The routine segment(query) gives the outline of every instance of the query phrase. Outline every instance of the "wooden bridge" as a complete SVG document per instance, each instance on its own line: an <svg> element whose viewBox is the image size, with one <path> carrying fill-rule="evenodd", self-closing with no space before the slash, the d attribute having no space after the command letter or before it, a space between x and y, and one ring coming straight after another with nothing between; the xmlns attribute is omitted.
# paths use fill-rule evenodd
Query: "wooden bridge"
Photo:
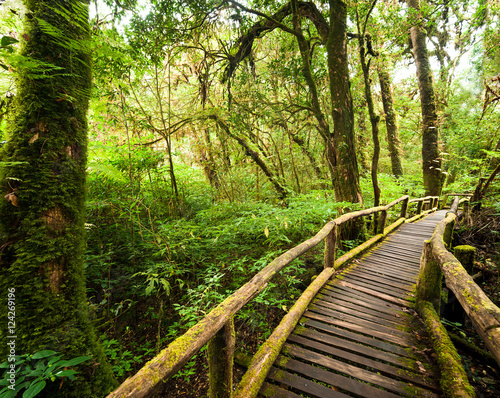
<svg viewBox="0 0 500 398"><path fill-rule="evenodd" d="M438 317L443 273L447 284L455 294L500 365L500 310L491 303L463 269L460 263L445 247L449 244L459 202L457 196L450 211L438 210L438 197L429 197L411 200L406 196L387 205L343 215L329 222L312 238L291 249L273 261L243 286L215 308L200 322L172 343L107 397L150 397L195 354L208 342L210 398L295 397L400 397L475 396L458 357ZM288 312L269 338L246 364L247 370L240 382L233 389L233 370L235 339L233 315L264 289L275 274L323 240L325 244L325 267ZM338 227L357 218L377 215L379 219L374 237L347 253L336 259ZM394 223L385 227L389 209L393 211L397 205L402 205ZM430 357L437 359L439 370L430 365ZM411 204L417 206L409 216Z"/></svg>
<svg viewBox="0 0 500 398"><path fill-rule="evenodd" d="M299 397L294 391L308 397L347 397L346 392L364 397L438 396L440 389L438 381L430 368L425 368L430 359L424 356L425 348L422 343L425 327L416 315L414 308L415 290L424 240L430 239L438 221L444 218L445 211L439 211L421 221L403 226L383 243L371 251L347 270L332 277L310 305L299 325L289 337L261 389L261 394L268 397Z"/></svg>

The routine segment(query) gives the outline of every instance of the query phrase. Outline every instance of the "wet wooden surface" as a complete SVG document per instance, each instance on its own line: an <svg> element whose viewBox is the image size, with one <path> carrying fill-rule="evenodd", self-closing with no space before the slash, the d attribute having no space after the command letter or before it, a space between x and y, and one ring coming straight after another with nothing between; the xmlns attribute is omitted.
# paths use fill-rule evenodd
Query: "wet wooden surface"
<svg viewBox="0 0 500 398"><path fill-rule="evenodd" d="M427 365L430 353L427 347L425 327L418 318L413 308L415 283L417 279L423 242L430 238L437 222L444 218L446 211L439 211L413 224L406 224L359 260L355 260L355 266L332 278L316 297L309 307L300 323L288 339L259 394L265 397L370 397L436 397L441 396L435 376Z"/></svg>

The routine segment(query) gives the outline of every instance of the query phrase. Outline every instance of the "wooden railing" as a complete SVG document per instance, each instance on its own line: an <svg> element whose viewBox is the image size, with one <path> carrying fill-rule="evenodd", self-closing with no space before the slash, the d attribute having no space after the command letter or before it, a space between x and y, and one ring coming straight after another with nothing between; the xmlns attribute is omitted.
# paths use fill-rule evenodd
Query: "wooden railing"
<svg viewBox="0 0 500 398"><path fill-rule="evenodd" d="M341 266L370 247L405 222L412 221L436 209L439 197L429 197L409 200L409 196L404 196L389 204L345 214L327 223L316 235L284 253L266 266L249 281L215 308L198 323L174 341L141 369L106 397L109 398L128 397L141 398L150 396L160 389L164 382L177 373L204 345L208 343L210 397L231 397L250 398L256 396L265 377L286 339L293 329L313 298L320 289ZM233 393L232 380L233 358L235 343L233 318L237 311L259 294L268 284L271 279L294 260L325 240L324 269L304 292L271 335L254 356L245 375ZM364 216L369 216L379 213L376 235L367 241L338 258L336 256L339 226ZM389 226L385 227L388 211L397 205L401 204L399 218ZM407 220L408 207L413 203L417 204L416 215Z"/></svg>
<svg viewBox="0 0 500 398"><path fill-rule="evenodd" d="M456 196L451 207L444 220L438 223L431 239L425 242L420 274L417 286L417 310L423 318L432 337L435 352L438 353L438 362L442 372L442 385L448 388L447 396L475 396L469 384L461 363L460 359L439 319L439 308L441 301L441 286L443 275L447 286L455 295L487 347L500 365L500 309L492 303L452 253L447 250L451 247L452 233L460 203L464 205L464 211L468 211L468 199L460 199Z"/></svg>

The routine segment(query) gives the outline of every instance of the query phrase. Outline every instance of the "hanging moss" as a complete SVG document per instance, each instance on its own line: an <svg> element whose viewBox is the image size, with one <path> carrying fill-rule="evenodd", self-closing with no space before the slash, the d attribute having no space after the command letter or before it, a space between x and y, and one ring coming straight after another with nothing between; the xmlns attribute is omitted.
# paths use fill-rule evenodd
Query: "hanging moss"
<svg viewBox="0 0 500 398"><path fill-rule="evenodd" d="M92 361L78 367L80 374L77 381L47 386L44 391L50 396L79 397L103 396L113 385L112 372L100 347L88 317L83 266L83 255L85 247L84 210L85 176L87 153L87 114L91 80L91 58L87 46L89 41L88 4L78 0L26 0L27 15L20 53L36 62L50 63L58 68L19 71L16 84L17 90L7 128L8 141L2 149L1 160L14 163L2 169L0 184L4 199L0 201L0 231L2 243L0 258L0 316L6 320L6 293L8 288L15 288L16 316L16 353L21 354L47 349L63 353L66 358L87 355L92 357ZM1 341L0 356L5 357L5 343Z"/></svg>

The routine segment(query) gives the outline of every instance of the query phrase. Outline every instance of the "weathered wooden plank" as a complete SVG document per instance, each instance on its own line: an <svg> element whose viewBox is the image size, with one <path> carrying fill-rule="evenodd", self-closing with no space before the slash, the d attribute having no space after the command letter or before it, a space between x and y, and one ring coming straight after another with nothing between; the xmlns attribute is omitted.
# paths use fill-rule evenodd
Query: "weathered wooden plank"
<svg viewBox="0 0 500 398"><path fill-rule="evenodd" d="M325 301L319 300L309 307L309 309L320 314L334 317L338 319L354 321L358 319L376 323L376 324L390 328L400 326L401 319L398 323L398 318L394 316L392 319L388 319L375 315L364 312L358 309L353 309L339 305L338 303L332 304ZM338 315L334 315L335 312Z"/></svg>
<svg viewBox="0 0 500 398"><path fill-rule="evenodd" d="M350 277L356 277L371 281L376 282L383 286L388 285L392 287L397 288L403 291L402 294L406 292L415 290L413 284L406 282L406 283L401 281L388 278L385 275L379 274L375 271L375 272L364 267L363 267L359 269L354 269L349 273Z"/></svg>
<svg viewBox="0 0 500 398"><path fill-rule="evenodd" d="M324 294L318 295L317 299L323 302L327 302L332 304L341 305L350 305L362 312L376 314L379 316L389 320L393 320L400 317L398 316L404 311L391 308L382 307L377 303L373 303L367 302L359 298L355 298L344 295L338 295L337 297L329 295Z"/></svg>
<svg viewBox="0 0 500 398"><path fill-rule="evenodd" d="M310 361L316 364L338 372L343 373L363 381L369 383L379 386L393 392L404 395L408 395L408 384L370 371L326 356L300 347L289 344L286 344L284 348L285 353L304 360ZM415 389L422 396L437 396L437 395L427 390L414 387Z"/></svg>
<svg viewBox="0 0 500 398"><path fill-rule="evenodd" d="M401 270L396 267L396 269L386 268L388 266L386 265L377 264L371 261L363 261L356 267L350 270L349 274L360 277L364 277L367 275L367 271L374 273L380 272L378 273L386 272L382 275L376 275L381 279L376 282L383 284L391 283L391 286L398 286L402 289L406 290L416 283L408 280L413 280L417 271ZM392 278L396 280L391 280L391 274L395 275ZM388 273L389 278L385 277Z"/></svg>
<svg viewBox="0 0 500 398"><path fill-rule="evenodd" d="M415 360L396 354L378 349L362 344L317 331L313 329L303 327L296 330L294 334L306 337L309 339L318 341L325 344L352 352L367 356L413 371L419 370Z"/></svg>
<svg viewBox="0 0 500 398"><path fill-rule="evenodd" d="M370 320L360 317L358 312L350 314L333 310L315 305L310 305L309 310L319 314L348 322L352 322L364 327L367 333L370 330L374 330L385 333L399 336L405 339L409 339L411 335L409 333L396 329L394 323L388 321L380 320L380 323L373 317L367 314L364 316L372 318Z"/></svg>
<svg viewBox="0 0 500 398"><path fill-rule="evenodd" d="M369 263L375 263L393 267L397 271L408 273L412 275L419 269L419 266L415 264L408 264L404 258L399 258L399 259L380 256L371 255L371 256L365 259L364 262Z"/></svg>
<svg viewBox="0 0 500 398"><path fill-rule="evenodd" d="M379 276L383 277L383 278L393 282L405 285L413 286L415 283L415 278L410 279L400 276L394 275L389 271L386 270L381 266L374 264L371 265L367 263L365 264L360 264L355 270L369 275Z"/></svg>
<svg viewBox="0 0 500 398"><path fill-rule="evenodd" d="M350 288L340 285L329 287L325 287L322 291L322 293L327 294L337 294L343 297L350 297L371 302L380 306L380 310L386 309L390 309L398 311L402 311L405 307L391 303L387 301L382 300L372 295L361 292L354 289Z"/></svg>
<svg viewBox="0 0 500 398"><path fill-rule="evenodd" d="M260 391L259 392L261 396L272 398L303 398L303 397L290 391L284 389L273 384L266 382L264 382L262 387Z"/></svg>
<svg viewBox="0 0 500 398"><path fill-rule="evenodd" d="M379 271L410 282L415 284L417 271L415 270L402 269L400 266L389 263L379 259L371 258L370 261L364 262L363 267L375 269Z"/></svg>
<svg viewBox="0 0 500 398"><path fill-rule="evenodd" d="M355 323L344 321L319 314L311 311L307 311L304 315L304 317L316 320L330 325L337 326L353 331L377 338L386 341L401 345L407 347L411 347L412 343L401 337L401 336L372 329L368 329Z"/></svg>
<svg viewBox="0 0 500 398"><path fill-rule="evenodd" d="M365 306L357 305L348 301L343 300L339 299L330 299L330 300L318 296L314 302L314 303L319 305L338 310L342 308L344 312L345 311L356 311L368 314L385 319L389 321L396 322L400 317L398 313L396 312L389 314Z"/></svg>
<svg viewBox="0 0 500 398"><path fill-rule="evenodd" d="M376 313L383 315L388 319L392 319L402 312L402 308L392 308L385 305L385 301L380 304L376 302L368 302L361 297L352 296L345 294L327 290L324 289L322 293L317 296L318 299L329 302L334 303L346 304L347 303L361 308L361 310L367 309L372 311L376 311Z"/></svg>
<svg viewBox="0 0 500 398"><path fill-rule="evenodd" d="M405 307L411 307L411 305L408 301L382 293L374 291L374 290L355 285L346 281L340 281L338 283L343 286L351 288L371 295L386 301Z"/></svg>
<svg viewBox="0 0 500 398"><path fill-rule="evenodd" d="M410 253L412 255L420 255L422 251L422 243L416 243L412 245L410 244L401 244L400 241L397 243L392 242L387 242L383 247L384 249L391 250L395 250L398 252Z"/></svg>
<svg viewBox="0 0 500 398"><path fill-rule="evenodd" d="M416 249L414 250L410 250L407 248L399 248L392 246L385 246L379 250L373 251L373 254L392 254L397 256L401 258L412 259L412 260L421 256L421 250Z"/></svg>
<svg viewBox="0 0 500 398"><path fill-rule="evenodd" d="M400 289L389 284L384 284L384 285L377 283L372 280L354 275L350 274L343 279L358 286L365 287L376 291L397 297L403 296L403 295L407 294L409 290Z"/></svg>
<svg viewBox="0 0 500 398"><path fill-rule="evenodd" d="M308 350L312 349L321 353L334 356L343 361L347 361L356 366L368 367L375 370L385 376L398 378L410 383L415 384L428 389L438 390L437 386L429 384L423 380L422 376L410 371L405 371L400 368L375 360L349 352L345 350L335 348L316 341L313 341L304 337L295 335L291 335L289 341L296 344L300 344L304 349Z"/></svg>
<svg viewBox="0 0 500 398"><path fill-rule="evenodd" d="M363 397L392 398L399 398L398 396L387 391L379 389L366 383L362 383L357 380L316 367L291 358L280 357L280 363L289 370L317 380L335 387Z"/></svg>
<svg viewBox="0 0 500 398"><path fill-rule="evenodd" d="M311 396L319 398L349 398L349 396L340 392L319 384L313 382L313 381L277 368L276 367L272 367L268 375L269 379L276 381L291 387L301 392L306 393Z"/></svg>
<svg viewBox="0 0 500 398"><path fill-rule="evenodd" d="M395 264L401 265L408 268L417 267L420 263L418 258L418 260L411 256L403 256L395 254L389 253L371 253L369 258L382 258Z"/></svg>
<svg viewBox="0 0 500 398"><path fill-rule="evenodd" d="M382 350L398 355L409 358L411 356L408 349L394 343L377 339L372 336L366 336L353 331L344 329L313 319L304 319L303 325L314 328L319 331L323 331L323 332L344 338Z"/></svg>

